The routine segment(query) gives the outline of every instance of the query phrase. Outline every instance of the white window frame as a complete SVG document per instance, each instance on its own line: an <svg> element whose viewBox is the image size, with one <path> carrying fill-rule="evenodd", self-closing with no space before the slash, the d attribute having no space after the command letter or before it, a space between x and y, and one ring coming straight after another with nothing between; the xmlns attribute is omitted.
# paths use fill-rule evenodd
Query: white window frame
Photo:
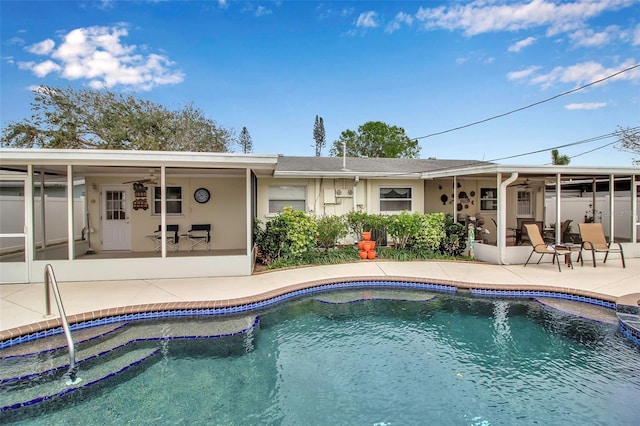
<svg viewBox="0 0 640 426"><path fill-rule="evenodd" d="M517 218L534 218L534 198L535 192L531 189L519 189L517 192ZM529 194L529 199L527 200L521 200L520 196L522 192ZM527 202L528 201L528 206L526 206Z"/></svg>
<svg viewBox="0 0 640 426"><path fill-rule="evenodd" d="M394 214L399 213L403 211L413 211L413 200L414 188L411 186L381 186L378 191L379 203L379 209L381 214ZM409 198L382 198L382 190L409 190ZM393 210L387 210L383 208L383 204L391 202L409 202L409 209Z"/></svg>
<svg viewBox="0 0 640 426"><path fill-rule="evenodd" d="M490 212L497 211L497 201L498 193L496 187L480 187L480 211Z"/></svg>
<svg viewBox="0 0 640 426"><path fill-rule="evenodd" d="M283 208L287 206L285 203L290 202L294 204L289 205L297 210L307 211L307 185L269 185L268 190L268 216L274 216L282 212ZM272 202L275 204L280 204L279 208L273 208Z"/></svg>
<svg viewBox="0 0 640 426"><path fill-rule="evenodd" d="M184 191L182 186L176 185L166 186L167 194L169 191L169 189L176 188L180 188L180 198L168 198L166 203L167 207L167 216L182 216L184 211ZM161 215L161 186L153 186L151 193L152 215ZM170 204L179 204L180 212L170 212L171 209L169 207ZM160 191L160 196L156 198L156 190Z"/></svg>

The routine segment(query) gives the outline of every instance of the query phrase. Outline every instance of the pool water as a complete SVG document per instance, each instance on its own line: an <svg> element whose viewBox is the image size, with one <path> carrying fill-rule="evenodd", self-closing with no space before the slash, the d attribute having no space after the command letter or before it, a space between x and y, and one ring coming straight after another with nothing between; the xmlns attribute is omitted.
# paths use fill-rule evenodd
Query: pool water
<svg viewBox="0 0 640 426"><path fill-rule="evenodd" d="M387 291L385 297L405 300L362 300L348 304L344 301L369 298L366 290L317 295L287 303L259 313L259 327L247 334L216 339L200 339L147 342L163 349L154 359L106 384L76 392L59 403L43 403L19 413L11 413L3 420L26 424L221 424L225 425L270 424L288 425L313 424L405 425L410 424L467 425L548 424L637 424L640 395L640 352L637 346L620 336L615 325L588 321L548 309L533 301L486 299L437 294L432 297L416 297L417 292ZM161 326L170 328L182 320L163 320Z"/></svg>

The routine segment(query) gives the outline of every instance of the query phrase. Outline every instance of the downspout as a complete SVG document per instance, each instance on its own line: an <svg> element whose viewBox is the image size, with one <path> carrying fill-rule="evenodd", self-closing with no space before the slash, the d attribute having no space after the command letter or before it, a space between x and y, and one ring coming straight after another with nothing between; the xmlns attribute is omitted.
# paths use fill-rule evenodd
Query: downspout
<svg viewBox="0 0 640 426"><path fill-rule="evenodd" d="M516 171L511 176L504 181L499 183L498 205L497 220L497 242L498 248L499 264L507 264L506 259L506 240L505 236L506 226L506 208L505 204L506 198L507 187L517 179L519 175ZM498 173L498 180L501 180L501 173Z"/></svg>
<svg viewBox="0 0 640 426"><path fill-rule="evenodd" d="M357 206L357 188L359 180L359 176L355 176L354 180L353 189L353 196L352 194L353 202L353 210L355 213L358 209Z"/></svg>

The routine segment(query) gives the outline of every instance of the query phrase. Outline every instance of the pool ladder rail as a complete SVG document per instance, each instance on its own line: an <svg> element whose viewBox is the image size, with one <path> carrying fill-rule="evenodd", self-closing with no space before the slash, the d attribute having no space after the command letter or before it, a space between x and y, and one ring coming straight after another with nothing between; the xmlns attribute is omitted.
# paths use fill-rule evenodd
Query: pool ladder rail
<svg viewBox="0 0 640 426"><path fill-rule="evenodd" d="M87 398L94 394L89 390L99 383L107 386L118 385L112 381L126 372L125 380L141 372L162 356L168 356L168 341L192 340L197 344L204 344L212 352L208 339L229 338L236 336L239 350L243 353L247 350L247 339L252 339L253 333L259 325L259 317L254 314L224 318L212 316L205 320L202 316L169 318L165 321L129 321L124 319L99 325L94 325L74 330L76 364L82 371L82 381L76 384L65 384L58 373L67 370L69 366L67 355L68 348L66 336L61 332L43 339L39 338L0 350L0 424L5 424L7 420L19 418L35 405L51 403L57 406L59 398ZM221 345L222 351L226 354L230 346ZM86 393L78 394L77 390L86 390ZM181 343L176 343L178 349Z"/></svg>
<svg viewBox="0 0 640 426"><path fill-rule="evenodd" d="M51 289L55 297L63 328L66 339L69 352L69 369L65 375L67 379L65 384L69 386L77 384L83 379L77 376L78 368L76 361L76 356L75 347L61 297L58 284L52 266L48 263L45 267L44 277L45 291L45 318L52 317L51 310L50 295Z"/></svg>

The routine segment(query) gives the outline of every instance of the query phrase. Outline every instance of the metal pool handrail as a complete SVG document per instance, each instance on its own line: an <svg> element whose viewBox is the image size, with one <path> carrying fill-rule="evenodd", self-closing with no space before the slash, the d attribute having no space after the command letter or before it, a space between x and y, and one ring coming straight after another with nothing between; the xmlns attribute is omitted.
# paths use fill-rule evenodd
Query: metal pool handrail
<svg viewBox="0 0 640 426"><path fill-rule="evenodd" d="M59 312L69 351L69 369L66 374L68 378L66 384L70 385L78 383L81 379L77 377L78 368L76 364L75 347L71 334L70 327L65 312L61 298L57 281L52 266L48 263L45 267L44 279L45 287L45 317L51 317L50 294L49 288L52 289L55 297Z"/></svg>

